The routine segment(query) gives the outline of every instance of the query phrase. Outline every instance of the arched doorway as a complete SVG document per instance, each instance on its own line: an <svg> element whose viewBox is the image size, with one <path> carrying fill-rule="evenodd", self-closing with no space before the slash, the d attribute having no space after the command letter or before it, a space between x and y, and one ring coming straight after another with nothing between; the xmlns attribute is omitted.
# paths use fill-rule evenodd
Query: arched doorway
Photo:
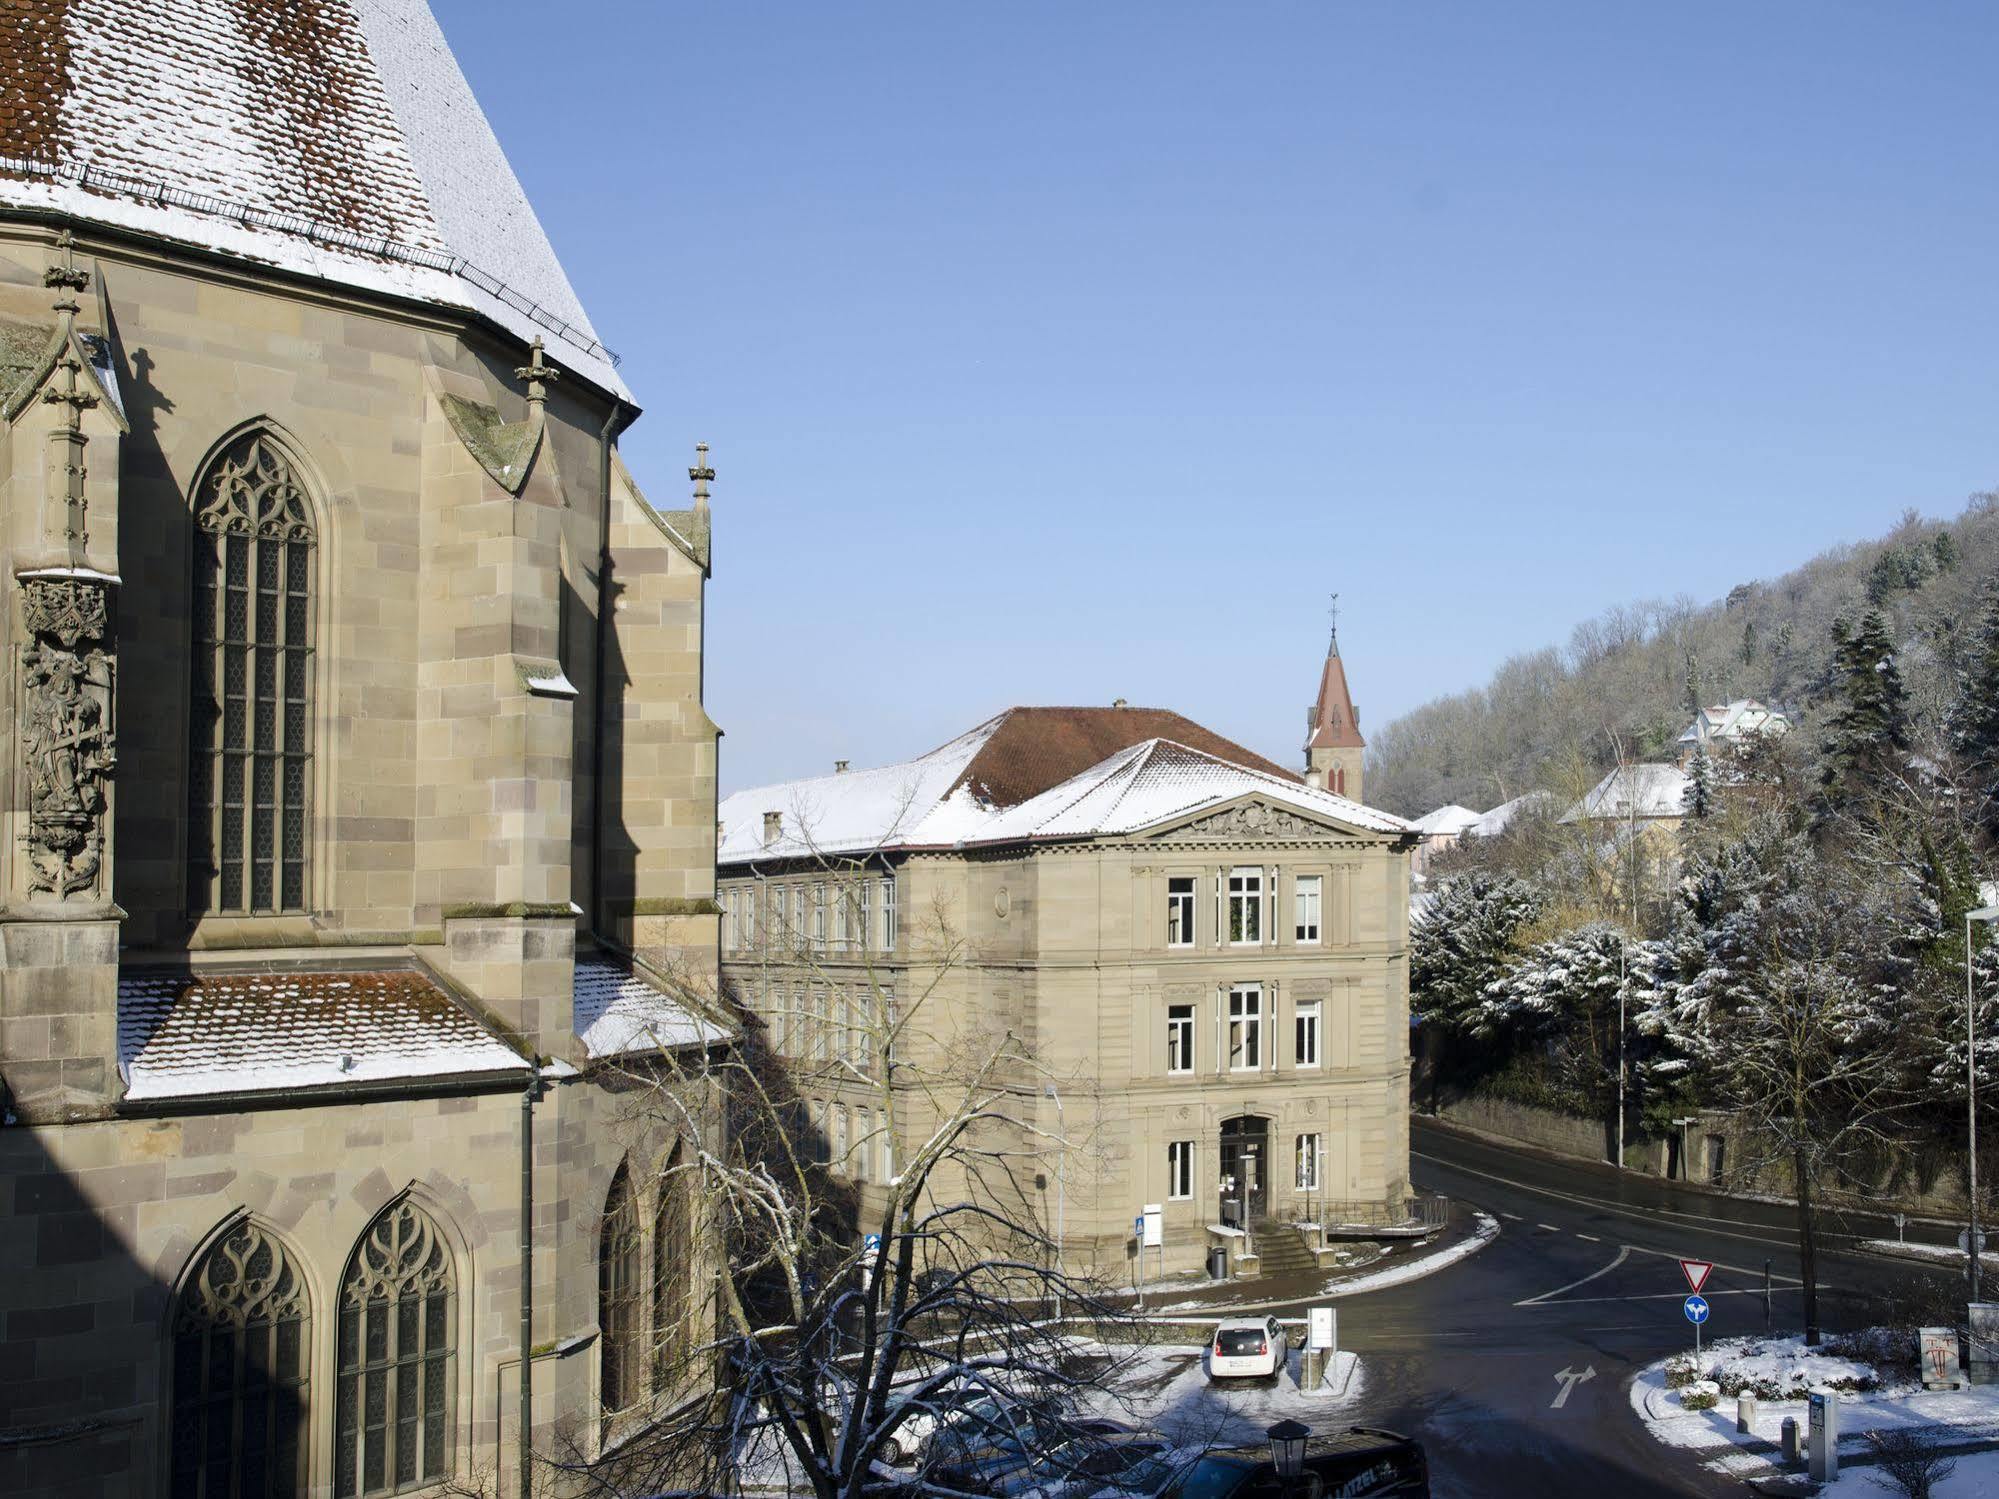
<svg viewBox="0 0 1999 1499"><path fill-rule="evenodd" d="M1268 1120L1262 1116L1244 1115L1223 1120L1220 1133L1222 1221L1237 1226L1264 1216L1267 1211L1270 1169Z"/></svg>

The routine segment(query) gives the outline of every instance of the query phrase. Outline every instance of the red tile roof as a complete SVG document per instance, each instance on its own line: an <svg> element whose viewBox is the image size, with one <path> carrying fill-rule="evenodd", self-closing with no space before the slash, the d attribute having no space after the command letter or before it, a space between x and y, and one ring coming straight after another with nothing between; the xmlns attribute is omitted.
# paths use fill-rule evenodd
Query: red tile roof
<svg viewBox="0 0 1999 1499"><path fill-rule="evenodd" d="M997 728L967 766L954 787L966 787L983 802L998 808L1013 807L1075 776L1123 750L1152 739L1167 739L1228 761L1295 782L1298 775L1170 710L1126 707L1017 707L1007 710Z"/></svg>

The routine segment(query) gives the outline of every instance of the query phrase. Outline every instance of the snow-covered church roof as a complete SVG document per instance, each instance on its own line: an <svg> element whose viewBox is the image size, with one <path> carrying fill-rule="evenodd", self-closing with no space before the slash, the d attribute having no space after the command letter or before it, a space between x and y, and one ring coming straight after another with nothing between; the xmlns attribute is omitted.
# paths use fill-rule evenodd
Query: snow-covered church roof
<svg viewBox="0 0 1999 1499"><path fill-rule="evenodd" d="M1130 832L1248 794L1372 832L1411 832L1404 820L1309 786L1261 757L1165 709L1011 708L916 760L738 791L721 802L718 859L723 865L819 855L850 856L874 851L1112 835Z"/></svg>
<svg viewBox="0 0 1999 1499"><path fill-rule="evenodd" d="M0 14L0 204L73 215L372 291L412 297L484 313L524 340L545 336L549 357L622 397L626 392L425 0L169 0L75 0L65 5L12 5Z"/></svg>

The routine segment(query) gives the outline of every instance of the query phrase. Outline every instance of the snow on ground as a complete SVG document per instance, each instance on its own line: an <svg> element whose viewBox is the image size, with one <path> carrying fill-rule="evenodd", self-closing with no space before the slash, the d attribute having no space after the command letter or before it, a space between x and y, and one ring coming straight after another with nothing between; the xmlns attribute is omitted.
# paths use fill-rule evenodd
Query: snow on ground
<svg viewBox="0 0 1999 1499"><path fill-rule="evenodd" d="M1179 1449L1264 1441L1267 1427L1282 1419L1296 1419L1315 1429L1338 1425L1337 1412L1357 1399L1364 1383L1356 1354L1336 1353L1327 1386L1311 1390L1300 1389L1302 1354L1293 1350L1286 1371L1273 1380L1211 1381L1207 1373L1205 1345L1158 1345L1133 1351L1119 1381L1119 1393L1097 1396L1100 1413L1157 1430Z"/></svg>
<svg viewBox="0 0 1999 1499"><path fill-rule="evenodd" d="M1953 1264L1963 1268L1967 1257L1965 1251L1954 1246L1904 1242L1881 1239L1862 1240L1859 1248L1897 1257L1914 1258ZM1994 1255L1981 1229L1981 1237L1987 1246L1980 1256L1982 1266L1999 1270L1999 1255Z"/></svg>
<svg viewBox="0 0 1999 1499"><path fill-rule="evenodd" d="M1431 1255L1415 1254L1357 1276L1344 1273L1329 1275L1318 1288L1286 1294L1282 1300L1231 1302L1226 1307L1204 1299L1164 1303L1150 1310L1151 1320L1181 1322L1219 1317L1245 1311L1257 1311L1312 1300L1333 1299L1382 1289L1425 1277L1469 1257L1494 1240L1501 1230L1497 1219L1477 1211L1471 1236ZM1258 1282L1243 1282L1244 1294L1255 1297L1259 1288ZM1394 1246L1386 1246L1384 1256L1395 1253ZM1193 1319L1180 1314L1195 1313Z"/></svg>
<svg viewBox="0 0 1999 1499"><path fill-rule="evenodd" d="M1800 1339L1728 1339L1703 1352L1702 1374L1726 1384L1769 1379L1780 1389L1805 1391L1816 1380L1877 1384L1875 1389L1838 1394L1842 1461L1850 1465L1869 1452L1864 1434L1871 1430L1918 1429L1944 1445L1987 1443L1995 1450L1959 1458L1956 1477L1935 1491L1939 1499L1998 1491L1999 1479L1999 1386L1950 1391L1924 1391L1907 1372L1834 1355L1806 1352ZM1687 1411L1665 1383L1667 1359L1641 1370L1628 1389L1632 1408L1656 1441L1696 1456L1710 1472L1750 1480L1774 1478L1784 1471L1778 1449L1783 1421L1790 1416L1803 1434L1809 1422L1806 1399L1760 1399L1751 1434L1737 1434L1737 1401L1726 1394L1712 1410ZM1849 1466L1839 1479L1843 1491L1861 1495L1896 1492L1873 1467Z"/></svg>

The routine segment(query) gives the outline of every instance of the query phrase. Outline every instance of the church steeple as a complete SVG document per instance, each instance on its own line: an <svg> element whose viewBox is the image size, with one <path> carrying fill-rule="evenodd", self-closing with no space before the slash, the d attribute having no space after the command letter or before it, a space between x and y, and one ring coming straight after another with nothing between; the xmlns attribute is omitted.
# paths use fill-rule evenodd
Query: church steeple
<svg viewBox="0 0 1999 1499"><path fill-rule="evenodd" d="M1351 700L1337 638L1337 595L1333 596L1334 623L1316 701L1308 713L1308 736L1305 746L1307 782L1359 802L1362 798L1362 778L1365 741L1359 730L1357 712Z"/></svg>

